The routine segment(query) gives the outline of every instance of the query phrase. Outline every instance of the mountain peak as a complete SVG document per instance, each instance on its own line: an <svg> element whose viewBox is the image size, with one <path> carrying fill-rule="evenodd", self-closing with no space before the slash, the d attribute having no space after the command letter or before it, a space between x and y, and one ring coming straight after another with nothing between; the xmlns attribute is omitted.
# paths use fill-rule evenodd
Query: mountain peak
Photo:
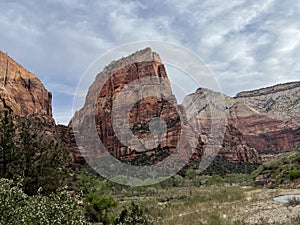
<svg viewBox="0 0 300 225"><path fill-rule="evenodd" d="M150 47L147 47L147 48L137 51L134 53L128 56L120 58L120 59L112 61L109 65L105 67L104 71L109 71L119 69L126 66L130 65L134 63L145 62L156 62L160 64L162 64L162 62L159 55L155 51L154 53Z"/></svg>

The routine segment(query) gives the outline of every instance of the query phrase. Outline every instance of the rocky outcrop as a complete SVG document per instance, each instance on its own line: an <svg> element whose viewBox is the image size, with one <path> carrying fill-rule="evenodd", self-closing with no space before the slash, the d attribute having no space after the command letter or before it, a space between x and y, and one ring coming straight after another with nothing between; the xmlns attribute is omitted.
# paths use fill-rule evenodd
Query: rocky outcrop
<svg viewBox="0 0 300 225"><path fill-rule="evenodd" d="M233 162L239 162L256 163L260 163L261 159L256 149L249 145L245 140L243 135L240 130L239 130L232 124L230 124L226 126L226 128L222 146L219 151L219 156L221 156Z"/></svg>
<svg viewBox="0 0 300 225"><path fill-rule="evenodd" d="M238 162L260 162L260 156L264 159L270 159L268 152L280 153L291 150L300 145L300 120L299 116L300 82L287 83L253 91L243 92L232 98L211 90L200 88L193 94L187 96L182 106L178 105L175 97L172 92L165 68L158 54L154 53L149 47L127 57L111 63L98 75L89 89L84 107L75 114L68 127L58 125L53 131L72 151L75 163L83 163L85 158L93 156L92 145L85 152L76 142L77 131L72 130L72 124L75 120L79 127L89 126L91 121L95 122L97 136L111 155L121 160L131 161L140 155L145 155L158 161L174 152L179 145L182 150L183 154L191 154L190 149L196 150L192 154L192 159L200 159L202 154L212 151L215 147L219 149L218 155L231 161ZM51 128L55 125L52 116L51 95L37 77L25 69L4 53L0 51L0 109L10 109L18 116L36 115L44 119ZM193 106L193 113L197 113L197 119L188 117L185 108L189 111L191 102ZM222 114L217 112L225 112L227 124L222 123ZM185 131L184 140L181 138L183 129ZM221 143L214 140L225 138ZM210 134L213 125L215 133ZM256 149L261 153L259 156Z"/></svg>
<svg viewBox="0 0 300 225"><path fill-rule="evenodd" d="M39 115L51 120L52 118L52 96L51 92L48 92L42 83L35 75L28 71L16 62L6 54L0 51L0 109L11 109L15 115L19 116L34 115Z"/></svg>

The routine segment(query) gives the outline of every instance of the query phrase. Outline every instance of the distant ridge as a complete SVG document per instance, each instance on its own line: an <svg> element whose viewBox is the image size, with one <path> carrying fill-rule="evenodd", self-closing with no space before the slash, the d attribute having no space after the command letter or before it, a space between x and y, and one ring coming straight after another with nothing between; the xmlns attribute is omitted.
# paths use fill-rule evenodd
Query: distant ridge
<svg viewBox="0 0 300 225"><path fill-rule="evenodd" d="M258 89L249 91L243 91L239 93L235 96L235 98L252 97L263 95L265 95L287 90L292 89L299 87L300 87L300 81L295 81L297 82L291 82L279 84L272 86Z"/></svg>

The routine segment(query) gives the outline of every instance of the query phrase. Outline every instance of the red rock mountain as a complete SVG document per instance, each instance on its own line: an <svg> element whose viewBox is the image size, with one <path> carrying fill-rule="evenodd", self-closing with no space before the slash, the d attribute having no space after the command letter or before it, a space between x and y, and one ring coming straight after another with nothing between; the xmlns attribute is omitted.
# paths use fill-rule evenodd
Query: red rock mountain
<svg viewBox="0 0 300 225"><path fill-rule="evenodd" d="M97 75L96 79L89 89L84 107L76 113L70 124L78 123L79 133L90 132L83 129L90 126L90 121L95 120L96 130L104 146L110 154L119 159L124 160L131 160L140 155L154 156L158 154L167 156L174 151L179 143L181 132L180 109L177 104L176 99L172 92L165 68L160 59L158 54L154 53L149 47L118 61L114 61L104 69L101 73ZM94 147L87 147L85 157L89 157L93 156ZM112 122L119 123L120 131L116 135L116 128ZM161 131L151 132L151 125L154 128L158 126L162 129ZM188 143L188 140L183 140L187 147L192 148L193 143ZM88 135L90 138L93 134Z"/></svg>
<svg viewBox="0 0 300 225"><path fill-rule="evenodd" d="M184 118L185 113L180 105L177 105L176 99L172 92L165 68L158 54L153 52L150 48L146 48L118 61L114 61L109 65L98 75L89 89L84 107L77 112L70 123L70 127L76 120L76 126L80 128L75 132L84 132L81 127L90 127L89 122L94 120L98 134L102 142L111 155L119 159L126 160L134 160L137 156L146 154L147 156L155 158L156 155L168 155L174 151L181 137L181 129L189 129L188 137L194 137L202 134L196 143L189 141L193 138L188 138L184 141L183 148L191 149L191 147L198 146L197 151L192 155L194 159L201 158L203 152L209 151L211 146L207 145L209 138L205 132L192 128L188 125L184 128L180 125L189 123L179 120ZM225 138L222 146L216 146L221 148L219 155L223 156L229 160L239 162L259 162L260 160L256 150L247 144L243 137L242 133L234 126L227 126L226 131ZM160 117L162 119L166 130L166 136L161 136L158 132L154 138L156 140L161 140L161 144L153 149L151 143L140 141L148 138L153 139L150 132L151 128L151 123L161 123L160 119L156 122L151 119ZM129 127L116 136L112 123L116 121L122 121L125 125L126 121L123 117L127 109ZM130 147L120 141L120 137L130 137L126 140L134 140ZM137 79L146 79L146 83L139 82L134 88L129 85ZM84 153L86 157L91 157L93 153L92 147ZM160 89L154 91L150 87L157 84L161 85ZM118 102L118 94L126 96ZM80 139L87 139L93 134L90 134L85 138ZM119 109L118 114L113 111ZM130 136L131 131L135 137ZM125 88L128 92L122 92ZM115 103L117 106L113 108Z"/></svg>
<svg viewBox="0 0 300 225"><path fill-rule="evenodd" d="M37 115L44 116L48 118L52 118L52 96L51 92L48 92L40 80L33 74L20 65L12 59L6 54L0 51L0 109L8 108L12 110L14 114L20 116L33 115Z"/></svg>

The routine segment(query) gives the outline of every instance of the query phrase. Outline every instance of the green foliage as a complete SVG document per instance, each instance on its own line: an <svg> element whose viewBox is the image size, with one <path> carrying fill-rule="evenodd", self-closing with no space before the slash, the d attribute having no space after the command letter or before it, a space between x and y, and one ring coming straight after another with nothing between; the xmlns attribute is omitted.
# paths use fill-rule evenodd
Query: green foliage
<svg viewBox="0 0 300 225"><path fill-rule="evenodd" d="M149 225L151 224L148 218L145 214L143 210L136 204L132 202L130 206L122 210L122 211L119 216L118 216L114 222L114 225Z"/></svg>
<svg viewBox="0 0 300 225"><path fill-rule="evenodd" d="M218 175L215 174L211 176L208 176L207 183L207 185L212 185L223 184L224 182L222 177Z"/></svg>
<svg viewBox="0 0 300 225"><path fill-rule="evenodd" d="M5 179L0 179L0 225L12 225L16 224L21 225L58 225L62 224L71 225L81 225L88 224L84 218L82 210L74 200L69 195L64 189L58 193L53 193L47 197L40 194L31 197L25 194L21 188L21 184L19 183L15 184L13 181Z"/></svg>
<svg viewBox="0 0 300 225"><path fill-rule="evenodd" d="M289 173L289 176L290 180L294 180L300 178L300 170L294 169L295 170L291 170Z"/></svg>
<svg viewBox="0 0 300 225"><path fill-rule="evenodd" d="M259 176L262 176L269 180L269 181L273 187L280 184L288 184L289 180L294 180L300 178L300 147L299 147L293 151L286 153L283 157L269 161L260 166L257 170L253 171L251 174L252 179L254 179Z"/></svg>
<svg viewBox="0 0 300 225"><path fill-rule="evenodd" d="M68 182L68 187L69 185L70 189L75 191L76 192L81 192L85 195L91 192L97 193L99 195L106 194L110 194L111 188L112 190L111 184L109 181L102 178L94 175L89 172L87 168L82 168L81 170L74 173L71 177Z"/></svg>
<svg viewBox="0 0 300 225"><path fill-rule="evenodd" d="M249 174L233 173L231 174L227 174L224 176L224 180L226 183L233 184L253 184L253 183Z"/></svg>
<svg viewBox="0 0 300 225"><path fill-rule="evenodd" d="M29 116L25 118L15 117L8 111L4 111L0 115L0 165L1 163L0 177L17 180L22 179L23 188L26 194L32 195L36 194L39 188L42 188L42 192L48 195L59 187L63 185L64 179L67 175L67 169L69 161L70 161L69 152L56 141L53 136L47 134L45 129L46 125L38 118Z"/></svg>
<svg viewBox="0 0 300 225"><path fill-rule="evenodd" d="M17 157L16 153L15 138L15 126L13 122L14 116L10 113L12 112L5 110L7 111L0 112L0 177L4 177L7 178L11 177L14 171L14 165L10 162L15 161Z"/></svg>
<svg viewBox="0 0 300 225"><path fill-rule="evenodd" d="M117 206L117 202L111 196L103 195L98 195L92 192L88 194L85 197L84 203L86 211L86 216L90 222L103 222L104 224L108 224L112 222L114 218L109 217L108 214L109 210Z"/></svg>
<svg viewBox="0 0 300 225"><path fill-rule="evenodd" d="M257 164L252 163L236 162L231 162L226 159L222 157L217 156L205 171L203 171L203 174L206 175L211 175L216 174L221 176L225 176L226 174L235 173L249 174L253 171L257 169L259 165Z"/></svg>

